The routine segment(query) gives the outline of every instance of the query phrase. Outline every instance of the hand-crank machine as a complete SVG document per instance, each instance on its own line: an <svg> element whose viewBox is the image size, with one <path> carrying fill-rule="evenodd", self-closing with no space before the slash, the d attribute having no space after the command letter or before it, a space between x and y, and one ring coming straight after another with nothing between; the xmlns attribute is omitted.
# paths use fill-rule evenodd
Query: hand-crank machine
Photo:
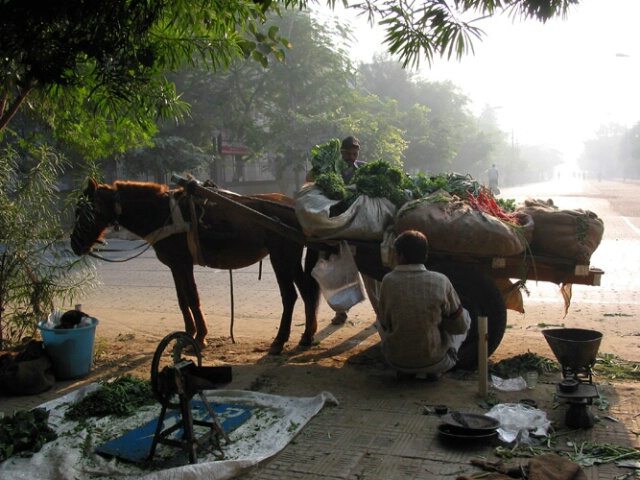
<svg viewBox="0 0 640 480"><path fill-rule="evenodd" d="M194 339L184 332L174 332L163 339L158 346L152 360L151 379L153 394L162 406L148 460L152 461L159 443L179 448L187 452L191 464L197 463L197 449L201 448L221 459L225 456L221 445L223 439L228 444L231 440L221 425L216 414L203 393L204 390L211 390L232 381L231 366L203 366L200 350ZM196 394L202 402L211 420L202 420L194 419L191 401ZM164 429L167 412L170 409L180 411L180 420Z"/></svg>

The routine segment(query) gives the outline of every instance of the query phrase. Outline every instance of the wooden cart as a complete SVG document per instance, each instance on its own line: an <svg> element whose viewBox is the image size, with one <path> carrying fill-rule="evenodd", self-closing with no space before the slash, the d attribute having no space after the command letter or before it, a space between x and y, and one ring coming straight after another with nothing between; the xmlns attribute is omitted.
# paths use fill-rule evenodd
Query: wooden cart
<svg viewBox="0 0 640 480"><path fill-rule="evenodd" d="M525 282L552 282L563 288L566 309L570 298L570 286L574 284L598 286L604 271L563 258L526 254L510 257L501 257L455 254L430 250L426 265L428 269L444 273L450 279L466 309L470 312L472 324L468 337L459 352L459 363L463 368L477 365L478 353L477 317L488 316L488 350L489 356L498 347L505 333L507 321L507 308L522 311L522 298L519 287ZM247 217L248 221L255 222L268 229L304 245L309 249L324 251L335 251L337 241L324 241L306 237L302 231L288 226L275 218L267 216L235 201L231 197L218 193L215 188L204 187L196 180L190 180L174 175L171 180L181 186L190 194L225 204L236 213ZM382 262L381 246L378 242L347 240L355 253L354 257L359 270L364 275L380 281L389 270Z"/></svg>

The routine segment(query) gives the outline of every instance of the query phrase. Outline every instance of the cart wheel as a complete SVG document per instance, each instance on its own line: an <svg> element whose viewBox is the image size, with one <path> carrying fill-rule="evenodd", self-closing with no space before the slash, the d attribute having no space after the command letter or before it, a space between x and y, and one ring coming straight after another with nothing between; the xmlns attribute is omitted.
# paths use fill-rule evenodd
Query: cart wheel
<svg viewBox="0 0 640 480"><path fill-rule="evenodd" d="M173 409L180 408L179 398L175 389L175 385L172 381L172 377L163 369L174 366L184 361L190 361L200 368L202 364L202 359L200 350L195 340L191 336L184 332L173 332L165 337L159 344L156 350L152 361L151 372L151 384L154 397L165 407Z"/></svg>
<svg viewBox="0 0 640 480"><path fill-rule="evenodd" d="M507 312L503 297L501 292L492 278L480 270L467 265L451 264L439 264L430 268L445 274L449 278L459 296L463 306L468 310L472 321L468 334L458 353L458 367L465 369L475 369L478 364L478 316L488 316L488 352L489 356L497 349L504 335L507 321Z"/></svg>

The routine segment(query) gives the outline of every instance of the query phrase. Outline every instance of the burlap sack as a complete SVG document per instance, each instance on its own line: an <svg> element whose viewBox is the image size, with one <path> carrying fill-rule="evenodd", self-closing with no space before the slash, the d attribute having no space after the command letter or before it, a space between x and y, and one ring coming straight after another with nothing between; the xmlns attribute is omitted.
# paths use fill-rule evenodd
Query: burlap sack
<svg viewBox="0 0 640 480"><path fill-rule="evenodd" d="M404 205L396 215L395 228L397 234L412 229L420 231L427 236L431 249L445 252L489 256L508 256L517 255L525 251L527 244L523 228L512 226L490 215L482 213L472 207L468 203L452 197L445 192L439 191L425 198L412 201Z"/></svg>
<svg viewBox="0 0 640 480"><path fill-rule="evenodd" d="M518 207L515 211L527 214L532 217L534 225L533 237L530 243L532 254L550 255L573 260L580 264L588 264L593 253L599 245L602 239L604 231L604 225L594 212L579 209L575 210L561 210L554 206L552 200L543 201L528 199L523 205Z"/></svg>
<svg viewBox="0 0 640 480"><path fill-rule="evenodd" d="M15 395L33 395L38 394L50 389L55 383L55 378L52 372L52 365L50 360L46 355L41 341L30 341L27 345L23 346L23 351L16 355L10 354L6 354L0 357L0 390L7 393Z"/></svg>

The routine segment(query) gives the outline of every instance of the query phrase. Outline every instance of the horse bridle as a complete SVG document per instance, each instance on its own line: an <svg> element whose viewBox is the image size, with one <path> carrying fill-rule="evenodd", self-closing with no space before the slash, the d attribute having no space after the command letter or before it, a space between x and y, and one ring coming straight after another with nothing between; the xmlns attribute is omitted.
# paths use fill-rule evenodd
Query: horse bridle
<svg viewBox="0 0 640 480"><path fill-rule="evenodd" d="M132 256L124 259L117 260L109 259L98 254L92 250L88 252L88 255L94 258L104 261L114 263L122 263L136 258L146 252L153 245L153 241L150 242L145 240L146 245L143 250ZM115 231L119 231L120 229L119 219L122 213L122 206L120 198L120 192L116 189L114 196L114 209L115 219L107 225L113 227ZM115 252L132 251L142 247L145 244L141 244L129 250L111 249L100 249L100 252ZM94 194L94 203L96 212L100 212L99 204L97 201L97 190ZM163 226L166 226L172 218L172 211L170 210L168 218L164 222ZM107 243L100 239L95 241L94 243L100 243L104 246ZM177 202L174 208L178 207Z"/></svg>
<svg viewBox="0 0 640 480"><path fill-rule="evenodd" d="M108 224L113 227L115 231L119 231L120 229L119 219L122 213L122 205L120 199L120 193L116 186L116 190L114 194L114 211L115 217L114 221ZM95 204L98 205L97 201ZM97 195L97 190L96 193Z"/></svg>

